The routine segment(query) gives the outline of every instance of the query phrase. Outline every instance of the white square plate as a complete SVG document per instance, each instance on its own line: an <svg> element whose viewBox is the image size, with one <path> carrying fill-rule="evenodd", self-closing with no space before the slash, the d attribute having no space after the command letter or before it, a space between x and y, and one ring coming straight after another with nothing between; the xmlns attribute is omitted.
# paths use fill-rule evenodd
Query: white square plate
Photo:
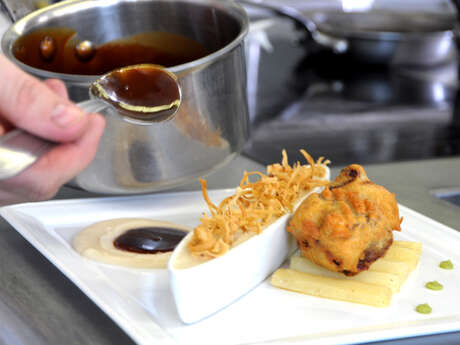
<svg viewBox="0 0 460 345"><path fill-rule="evenodd" d="M225 345L269 342L274 344L288 341L310 344L356 343L460 330L460 301L458 294L460 283L460 233L400 205L400 212L404 219L401 233L394 232L396 238L423 242L423 250L418 268L412 273L400 292L393 297L392 304L389 308L378 308L317 298L275 288L270 285L267 280L223 310L200 322L187 326L179 320L170 290L167 270L147 270L126 268L97 263L82 257L71 248L72 237L86 226L101 220L123 217L144 217L174 222L192 227L198 224L201 214L207 210L200 191L139 196L65 200L23 204L5 207L0 210L0 214L19 232L69 278L139 344L181 344L192 343ZM231 194L233 190L217 190L209 192L211 199L216 202ZM429 303L434 311L428 315L417 314L414 309L419 303ZM437 279L445 288L440 291L432 291L425 288L424 283ZM454 264L454 270L441 270L438 262L449 258Z"/></svg>

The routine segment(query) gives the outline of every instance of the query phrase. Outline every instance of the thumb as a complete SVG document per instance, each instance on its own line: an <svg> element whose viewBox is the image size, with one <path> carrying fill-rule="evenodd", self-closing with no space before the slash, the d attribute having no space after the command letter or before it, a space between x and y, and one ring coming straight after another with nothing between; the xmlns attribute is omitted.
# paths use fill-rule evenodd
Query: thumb
<svg viewBox="0 0 460 345"><path fill-rule="evenodd" d="M0 80L4 82L0 95L0 116L12 123L13 125L36 135L53 141L62 142L68 142L73 141L80 137L86 128L88 121L88 117L81 109L64 97L60 96L44 83L24 72L5 57L0 54Z"/></svg>

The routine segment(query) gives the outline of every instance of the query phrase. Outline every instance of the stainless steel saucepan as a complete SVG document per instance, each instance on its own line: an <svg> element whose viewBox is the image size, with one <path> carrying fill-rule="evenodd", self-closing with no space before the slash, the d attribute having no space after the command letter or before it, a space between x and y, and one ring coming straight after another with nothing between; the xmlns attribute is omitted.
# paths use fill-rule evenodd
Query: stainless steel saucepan
<svg viewBox="0 0 460 345"><path fill-rule="evenodd" d="M443 14L426 12L404 13L372 10L368 12L337 12L339 11L303 13L292 7L278 3L256 0L237 0L239 3L271 11L278 15L290 18L300 27L304 28L311 40L321 47L331 49L338 54L345 54L364 63L375 64L424 66L430 66L440 64L450 60L455 53L456 47L454 38L457 18L454 14Z"/></svg>
<svg viewBox="0 0 460 345"><path fill-rule="evenodd" d="M347 48L340 52L366 63L381 64L423 66L429 66L441 64L451 59L456 49L454 35L456 20L455 15L428 13L412 13L408 14L388 12L344 13L316 13L312 18L316 25L317 30L325 35L344 42Z"/></svg>
<svg viewBox="0 0 460 345"><path fill-rule="evenodd" d="M177 112L172 119L144 125L125 121L121 116L116 116L110 107L101 110L108 122L95 159L88 168L71 181L71 185L93 192L116 194L144 193L172 187L203 176L225 164L241 151L248 136L248 111L246 91L246 72L243 48L243 40L248 31L248 18L246 12L234 2L210 0L70 0L33 12L12 25L3 37L2 46L4 54L26 71L40 78L59 78L65 82L71 99L78 102L88 99L88 87L98 76L55 73L26 65L17 60L12 53L12 45L20 36L38 28L49 27L69 27L77 30L79 36L98 44L139 33L151 31L164 31L184 35L204 45L210 52L208 56L180 65L167 69L177 76L182 92L182 101Z"/></svg>

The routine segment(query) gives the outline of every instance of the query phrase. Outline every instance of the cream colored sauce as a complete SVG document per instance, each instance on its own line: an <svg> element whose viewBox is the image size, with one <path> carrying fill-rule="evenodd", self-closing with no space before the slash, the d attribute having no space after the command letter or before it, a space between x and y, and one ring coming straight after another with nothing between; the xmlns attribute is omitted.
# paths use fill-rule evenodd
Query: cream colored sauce
<svg viewBox="0 0 460 345"><path fill-rule="evenodd" d="M91 225L85 228L75 236L72 243L73 247L79 254L92 260L115 265L140 268L166 268L172 252L149 254L137 253L121 250L115 247L113 243L115 239L126 231L137 228L154 226L165 227L187 231L192 230L187 227L172 223L142 218L119 218L99 222Z"/></svg>

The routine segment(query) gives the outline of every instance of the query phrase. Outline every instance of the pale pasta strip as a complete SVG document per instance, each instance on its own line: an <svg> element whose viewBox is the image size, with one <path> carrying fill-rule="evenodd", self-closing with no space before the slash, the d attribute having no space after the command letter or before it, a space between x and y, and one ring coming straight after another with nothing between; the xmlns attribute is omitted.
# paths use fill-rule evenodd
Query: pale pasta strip
<svg viewBox="0 0 460 345"><path fill-rule="evenodd" d="M420 255L422 250L422 244L421 242L409 241L399 240L397 240L393 242L392 246L398 247L411 249L414 250Z"/></svg>
<svg viewBox="0 0 460 345"><path fill-rule="evenodd" d="M404 262L409 266L409 270L411 271L415 269L419 261L420 253L416 250L399 246L394 246L392 245L385 254L384 259L389 261Z"/></svg>
<svg viewBox="0 0 460 345"><path fill-rule="evenodd" d="M392 292L390 288L351 280L339 279L310 274L289 269L279 269L272 275L271 284L276 287L306 294L313 296L369 305L377 307L385 307L389 306L391 302Z"/></svg>
<svg viewBox="0 0 460 345"><path fill-rule="evenodd" d="M388 272L368 271L364 271L354 276L346 276L338 272L330 271L320 266L319 266L305 258L300 256L293 256L290 260L290 264L289 268L295 270L316 275L320 275L326 277L356 281L371 284L388 287L394 293L398 292L402 283L400 276Z"/></svg>
<svg viewBox="0 0 460 345"><path fill-rule="evenodd" d="M409 266L407 263L403 262L391 261L383 259L385 258L381 258L376 261L369 267L368 271L389 273L393 274L398 275L402 283L407 279L409 272L410 274Z"/></svg>

